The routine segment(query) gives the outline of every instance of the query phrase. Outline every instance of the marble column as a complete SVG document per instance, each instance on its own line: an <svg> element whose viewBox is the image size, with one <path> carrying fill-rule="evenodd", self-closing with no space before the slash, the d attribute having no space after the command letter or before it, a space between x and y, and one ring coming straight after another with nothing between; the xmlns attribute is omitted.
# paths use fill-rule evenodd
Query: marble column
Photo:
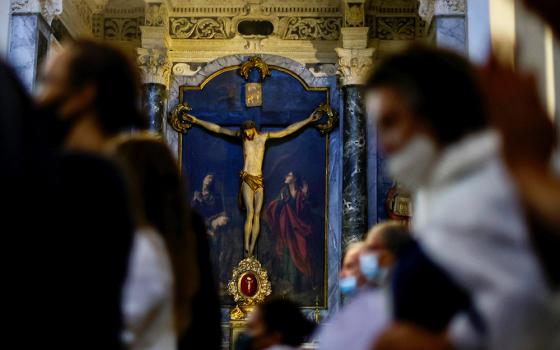
<svg viewBox="0 0 560 350"><path fill-rule="evenodd" d="M466 0L420 0L419 11L419 15L426 23L427 36L432 38L437 46L447 48L463 54L468 54L467 31L466 4Z"/></svg>
<svg viewBox="0 0 560 350"><path fill-rule="evenodd" d="M138 62L143 75L144 82L142 103L143 109L149 120L149 126L151 130L163 136L164 134L167 99L167 95L172 65L168 58L169 45L170 39L168 35L168 2L164 0L145 0L145 18L144 25L140 27L141 33L141 43L142 47L138 49Z"/></svg>
<svg viewBox="0 0 560 350"><path fill-rule="evenodd" d="M43 19L40 14L14 14L11 19L11 37L9 47L8 60L9 64L13 67L25 88L30 92L34 89L38 71L47 54L49 43L50 29L47 23Z"/></svg>
<svg viewBox="0 0 560 350"><path fill-rule="evenodd" d="M163 134L163 127L165 116L165 102L167 98L167 89L165 85L156 83L143 84L142 91L142 104L143 110L148 119L149 125L149 129L158 133L159 134Z"/></svg>
<svg viewBox="0 0 560 350"><path fill-rule="evenodd" d="M343 193L342 222L343 230L342 241L343 247L347 246L350 242L362 239L368 228L368 200L367 161L367 133L366 116L364 102L363 85L372 67L374 48L367 48L368 27L346 27L341 29L343 47L336 49L338 57L338 69L344 97L343 136Z"/></svg>
<svg viewBox="0 0 560 350"><path fill-rule="evenodd" d="M171 65L167 57L167 50L157 49L150 49L140 48L138 51L138 60L140 68L143 74L142 101L143 110L148 118L150 130L162 135L166 112L167 91L169 80Z"/></svg>
<svg viewBox="0 0 560 350"><path fill-rule="evenodd" d="M51 31L50 24L54 18L62 13L62 0L51 0L47 1L29 0L12 0L11 5L10 36L9 42L8 61L15 70L26 89L31 92L35 87L36 80L38 71L47 55L50 42Z"/></svg>
<svg viewBox="0 0 560 350"><path fill-rule="evenodd" d="M344 246L353 241L362 239L368 228L367 165L367 148L366 117L363 94L363 87L359 85L348 85L343 87L344 101L343 136L343 242Z"/></svg>

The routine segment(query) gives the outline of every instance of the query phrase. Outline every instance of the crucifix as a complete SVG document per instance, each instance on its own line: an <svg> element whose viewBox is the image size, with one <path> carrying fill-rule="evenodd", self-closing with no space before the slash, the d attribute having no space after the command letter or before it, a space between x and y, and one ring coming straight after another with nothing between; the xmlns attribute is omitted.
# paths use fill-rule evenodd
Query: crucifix
<svg viewBox="0 0 560 350"><path fill-rule="evenodd" d="M241 138L243 147L243 154L244 158L243 169L240 173L242 183L240 189L242 197L246 210L246 218L244 228L244 251L246 256L252 256L260 230L260 216L264 200L263 163L266 145L267 140L284 138L298 131L308 125L321 119L322 115L322 110L318 107L309 117L293 124L282 130L266 132L258 131L254 121L248 120L243 123L240 130L234 130L206 121L197 118L191 115L187 115L183 118L188 122L200 126L214 133L237 138Z"/></svg>

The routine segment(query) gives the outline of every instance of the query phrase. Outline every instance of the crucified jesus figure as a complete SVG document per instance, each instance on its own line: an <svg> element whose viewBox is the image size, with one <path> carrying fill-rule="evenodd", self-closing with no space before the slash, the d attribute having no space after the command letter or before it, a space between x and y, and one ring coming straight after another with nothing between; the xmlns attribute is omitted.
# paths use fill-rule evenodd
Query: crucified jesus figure
<svg viewBox="0 0 560 350"><path fill-rule="evenodd" d="M321 113L316 110L307 118L301 121L295 123L280 131L268 132L261 132L257 130L255 122L251 120L245 121L242 125L240 131L235 131L207 121L201 120L191 115L186 116L187 121L200 126L212 132L242 139L244 160L244 165L240 175L242 182L240 191L246 208L246 219L244 229L244 248L246 256L252 256L260 230L260 215L262 210L264 199L264 189L262 169L265 151L265 144L268 139L276 139L285 137L294 133L311 123L318 121L321 117Z"/></svg>

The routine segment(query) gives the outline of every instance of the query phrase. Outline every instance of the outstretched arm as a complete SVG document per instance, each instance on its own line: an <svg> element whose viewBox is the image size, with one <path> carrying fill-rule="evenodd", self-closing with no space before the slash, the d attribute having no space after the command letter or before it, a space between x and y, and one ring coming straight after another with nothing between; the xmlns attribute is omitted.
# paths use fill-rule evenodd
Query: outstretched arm
<svg viewBox="0 0 560 350"><path fill-rule="evenodd" d="M198 125L212 132L229 136L236 137L240 136L240 133L237 131L222 127L216 124L202 120L199 119L191 115L188 115L187 120L188 120L194 124Z"/></svg>
<svg viewBox="0 0 560 350"><path fill-rule="evenodd" d="M309 117L301 121L295 123L282 130L268 133L269 138L282 138L292 134L296 132L304 127L310 123L317 121L321 118L321 113L313 112Z"/></svg>

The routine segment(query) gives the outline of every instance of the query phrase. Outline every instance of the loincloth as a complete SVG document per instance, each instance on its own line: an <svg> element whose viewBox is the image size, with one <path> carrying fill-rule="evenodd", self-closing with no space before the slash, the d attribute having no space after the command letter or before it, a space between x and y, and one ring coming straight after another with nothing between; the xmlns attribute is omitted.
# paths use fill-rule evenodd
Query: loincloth
<svg viewBox="0 0 560 350"><path fill-rule="evenodd" d="M261 175L251 175L244 171L240 171L240 175L243 185L243 182L249 186L253 192L257 192L260 189L264 188L263 180L263 176Z"/></svg>

